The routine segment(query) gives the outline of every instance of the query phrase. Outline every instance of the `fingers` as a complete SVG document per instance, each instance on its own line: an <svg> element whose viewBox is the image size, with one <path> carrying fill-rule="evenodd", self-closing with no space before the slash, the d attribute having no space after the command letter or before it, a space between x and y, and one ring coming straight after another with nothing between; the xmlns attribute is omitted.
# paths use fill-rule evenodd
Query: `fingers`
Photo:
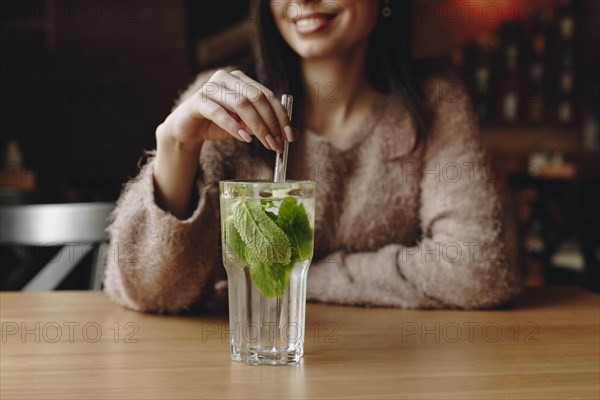
<svg viewBox="0 0 600 400"><path fill-rule="evenodd" d="M251 140L250 134L254 135L268 149L272 150L283 151L283 141L286 137L290 142L297 138L297 132L292 128L285 109L278 100L272 91L239 71L228 72L224 70L219 70L211 77L210 81L199 90L192 102L198 115L214 123L215 127L219 127L232 136L247 142Z"/></svg>
<svg viewBox="0 0 600 400"><path fill-rule="evenodd" d="M278 145L271 134L269 129L259 113L253 105L250 100L233 90L229 90L225 88L221 88L219 94L210 94L207 97L216 103L217 102L225 109L239 116L239 120L240 128L245 130L257 137L266 148L271 150L276 149Z"/></svg>
<svg viewBox="0 0 600 400"><path fill-rule="evenodd" d="M231 74L243 82L256 88L264 95L270 106L271 115L273 113L278 125L280 134L285 136L289 142L295 140L295 139L292 127L288 117L287 112L283 106L272 91L263 85L247 76L242 71L236 70L231 72Z"/></svg>
<svg viewBox="0 0 600 400"><path fill-rule="evenodd" d="M241 129L256 136L267 149L273 150L282 148L281 138L277 143L274 135L270 134L272 130L278 130L277 125L273 123L273 118L268 115L268 107L265 108L266 99L262 100L261 104L254 106L261 101L254 102L242 93L242 87L249 86L224 70L219 70L211 78L209 83L205 84L201 90L196 94L195 103L203 103L208 100L219 105L233 115L234 119L239 119L238 124ZM208 109L208 106L201 104L197 107ZM240 131L240 136L246 136Z"/></svg>
<svg viewBox="0 0 600 400"><path fill-rule="evenodd" d="M256 135L266 147L273 150L282 151L283 147L281 128L271 105L265 94L254 85L249 84L239 79L234 74L227 74L218 78L225 88L221 92L221 96L224 106L238 113L244 122L248 124L250 131ZM255 112L259 116L256 118Z"/></svg>
<svg viewBox="0 0 600 400"><path fill-rule="evenodd" d="M206 99L199 103L193 103L191 114L192 116L201 117L211 121L225 132L239 140L250 143L252 139L248 133L244 131L238 121L229 114L226 109L217 103L209 99Z"/></svg>

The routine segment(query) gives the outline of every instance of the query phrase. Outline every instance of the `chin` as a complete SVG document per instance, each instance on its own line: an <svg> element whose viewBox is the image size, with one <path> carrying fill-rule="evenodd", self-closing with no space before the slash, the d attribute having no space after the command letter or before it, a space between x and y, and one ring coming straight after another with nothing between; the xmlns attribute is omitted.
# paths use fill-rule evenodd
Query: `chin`
<svg viewBox="0 0 600 400"><path fill-rule="evenodd" d="M335 31L326 31L316 35L304 36L300 35L294 31L288 32L288 43L299 56L304 59L319 59L338 56L348 50L351 46L347 39L349 33L345 31L344 26L338 26Z"/></svg>
<svg viewBox="0 0 600 400"><path fill-rule="evenodd" d="M321 59L331 57L337 55L339 49L336 49L336 47L330 43L300 43L293 46L293 47L297 54L303 59Z"/></svg>

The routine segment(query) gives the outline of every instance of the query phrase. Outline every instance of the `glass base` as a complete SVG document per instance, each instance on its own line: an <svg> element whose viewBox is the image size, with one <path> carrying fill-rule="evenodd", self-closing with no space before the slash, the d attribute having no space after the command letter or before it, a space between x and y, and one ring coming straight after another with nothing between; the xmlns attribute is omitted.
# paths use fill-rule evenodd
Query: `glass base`
<svg viewBox="0 0 600 400"><path fill-rule="evenodd" d="M245 355L239 349L231 348L231 357L233 361L244 362L250 365L283 365L287 364L294 365L299 363L303 356L303 349L298 349L291 351L271 351L259 349L250 349Z"/></svg>

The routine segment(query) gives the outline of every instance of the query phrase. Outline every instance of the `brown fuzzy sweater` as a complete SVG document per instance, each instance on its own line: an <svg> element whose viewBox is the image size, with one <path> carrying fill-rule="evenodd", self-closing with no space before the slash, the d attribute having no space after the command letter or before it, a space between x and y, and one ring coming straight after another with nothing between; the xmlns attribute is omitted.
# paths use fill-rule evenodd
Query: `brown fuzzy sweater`
<svg viewBox="0 0 600 400"><path fill-rule="evenodd" d="M380 94L374 103L371 115L358 129L345 135L343 142L335 143L308 129L291 145L287 179L311 179L317 182L314 259L308 271L308 300L343 304L392 306L416 308L481 308L501 305L515 296L520 288L519 270L504 237L505 228L500 218L501 207L492 176L485 167L486 159L466 91L456 92L450 81L439 78L427 82L428 101L435 115L425 142L413 149L416 137L414 124L401 100L395 96ZM200 157L197 206L192 216L182 221L155 204L152 156L142 168L138 177L127 183L115 209L109 231L113 251L107 262L105 273L105 290L115 300L130 308L146 311L177 312L210 298L215 281L225 276L221 262L218 183L220 179L268 179L272 177L274 155L267 159L250 150L250 145L235 141L208 141L203 146ZM210 75L204 72L181 97L183 98L196 91Z"/></svg>

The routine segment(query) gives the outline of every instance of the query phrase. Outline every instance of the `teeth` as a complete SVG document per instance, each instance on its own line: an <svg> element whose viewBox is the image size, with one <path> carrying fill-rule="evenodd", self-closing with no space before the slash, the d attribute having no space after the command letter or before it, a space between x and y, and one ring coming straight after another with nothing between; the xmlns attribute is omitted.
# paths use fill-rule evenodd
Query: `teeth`
<svg viewBox="0 0 600 400"><path fill-rule="evenodd" d="M296 22L296 24L300 27L306 27L316 25L324 21L324 18L304 18L306 19L301 19Z"/></svg>

